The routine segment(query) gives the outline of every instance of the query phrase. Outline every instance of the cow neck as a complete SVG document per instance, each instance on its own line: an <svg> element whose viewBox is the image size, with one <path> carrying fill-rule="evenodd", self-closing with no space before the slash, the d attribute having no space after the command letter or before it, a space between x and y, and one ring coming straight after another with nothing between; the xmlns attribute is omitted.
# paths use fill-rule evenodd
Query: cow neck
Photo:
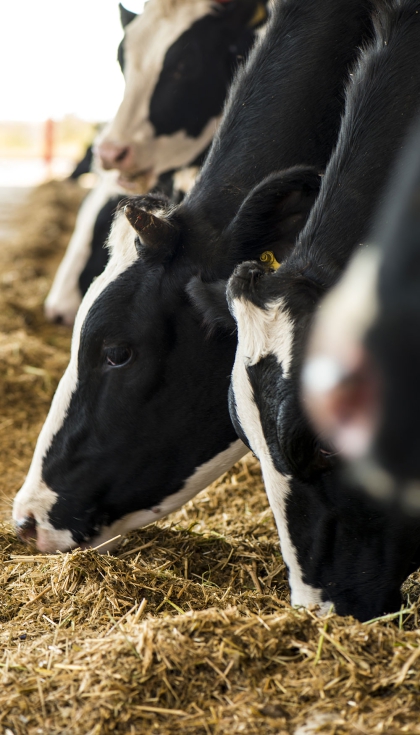
<svg viewBox="0 0 420 735"><path fill-rule="evenodd" d="M239 72L228 99L223 119L197 183L185 201L184 211L209 227L215 239L214 246L220 258L228 246L221 237L224 229L230 223L247 194L264 178L272 172L300 164L312 165L324 170L337 139L342 109L343 85L348 67L357 57L357 48L372 36L371 12L372 1L349 0L345 15L336 0L326 0L322 3L309 3L305 0L286 0L276 6L262 42L256 44L245 67ZM308 65L307 58L317 61Z"/></svg>
<svg viewBox="0 0 420 735"><path fill-rule="evenodd" d="M420 97L420 75L412 72L420 67L420 0L393 3L393 9L384 16L383 25L379 27L377 41L363 56L352 74L347 93L346 111L338 142L324 176L319 196L287 266L292 271L306 272L310 263L310 275L326 289L332 286L340 275L354 249L365 242L370 232L373 218L400 150L418 109Z"/></svg>

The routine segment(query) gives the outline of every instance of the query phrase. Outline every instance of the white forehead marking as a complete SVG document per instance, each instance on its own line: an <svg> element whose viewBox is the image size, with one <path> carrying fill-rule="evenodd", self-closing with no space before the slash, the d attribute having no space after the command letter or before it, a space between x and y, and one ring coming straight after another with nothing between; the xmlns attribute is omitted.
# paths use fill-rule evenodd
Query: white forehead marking
<svg viewBox="0 0 420 735"><path fill-rule="evenodd" d="M296 549L292 541L287 524L286 509L287 498L290 492L290 477L280 474L275 468L264 436L259 410L256 404L247 371L247 367L254 365L268 354L275 354L287 378L291 362L293 341L293 323L282 299L270 304L267 310L263 310L245 299L232 299L231 307L238 326L238 344L232 376L232 383L238 419L253 450L260 461L267 495L278 529L282 554L288 568L292 605L300 606L319 605L322 614L326 614L332 605L322 601L321 591L304 583L302 570L299 565Z"/></svg>
<svg viewBox="0 0 420 735"><path fill-rule="evenodd" d="M241 343L239 342L232 375L232 384L238 418L251 447L260 461L267 495L276 523L279 535L282 555L288 569L291 594L291 604L297 606L319 605L322 614L326 614L331 606L331 602L323 602L321 590L307 585L303 580L303 573L298 560L297 552L290 535L287 522L286 511L287 498L290 492L290 477L279 473L274 466L264 435L261 423L259 410L255 402L252 389L247 372L248 356L243 353Z"/></svg>
<svg viewBox="0 0 420 735"><path fill-rule="evenodd" d="M110 238L110 250L111 256L105 271L92 284L85 296L77 314L73 333L71 349L71 359L54 396L49 413L39 436L30 468L24 484L15 498L13 516L15 521L31 513L41 527L45 528L45 534L51 533L53 529L48 522L48 514L57 499L57 494L47 487L42 478L42 464L54 436L63 425L73 393L76 389L78 381L78 355L81 331L85 320L93 304L106 287L127 269L137 259L137 252L134 243L134 232L122 212L115 219ZM61 532L53 531L61 541L58 548L62 548L66 538L65 548L69 546L67 538L68 531Z"/></svg>
<svg viewBox="0 0 420 735"><path fill-rule="evenodd" d="M269 304L265 311L244 298L232 299L232 311L238 326L238 339L243 357L247 365L254 365L261 359L269 354L274 354L282 365L284 377L287 376L291 364L294 330L293 322L285 306L284 298Z"/></svg>

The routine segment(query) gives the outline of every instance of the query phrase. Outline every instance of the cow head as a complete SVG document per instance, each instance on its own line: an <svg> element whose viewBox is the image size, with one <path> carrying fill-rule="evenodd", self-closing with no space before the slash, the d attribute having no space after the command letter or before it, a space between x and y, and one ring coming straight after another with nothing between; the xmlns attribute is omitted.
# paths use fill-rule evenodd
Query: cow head
<svg viewBox="0 0 420 735"><path fill-rule="evenodd" d="M117 216L110 239L111 257L105 272L91 285L78 313L74 329L70 363L60 383L39 439L29 474L15 501L14 517L23 538L36 537L38 548L46 552L104 542L127 530L146 525L178 507L225 471L246 451L230 423L227 405L229 375L235 348L235 335L221 330L209 334L188 293L188 286L197 272L176 248L181 233L176 222L162 216L163 201L150 197L131 201Z"/></svg>
<svg viewBox="0 0 420 735"><path fill-rule="evenodd" d="M238 64L245 56L253 41L255 29L266 17L266 0L149 0L142 14L134 18L124 12L125 36L119 51L119 59L124 68L126 88L123 100L114 120L97 142L96 150L104 168L116 168L121 170L121 182L126 188L147 191L153 187L161 173L187 165L206 149L213 137L231 79Z"/></svg>
<svg viewBox="0 0 420 735"><path fill-rule="evenodd" d="M212 242L196 231L185 207L171 212L165 201L151 196L129 199L116 219L110 239L111 257L105 272L95 280L85 297L76 318L70 363L59 386L37 444L31 468L15 502L14 518L23 538L36 537L39 548L45 551L102 543L123 532L150 523L181 505L234 463L246 450L234 431L228 412L228 385L236 347L236 334L231 317L219 313L227 310L223 280L231 271L230 258L214 258ZM274 177L268 178L267 193L271 192L277 217L287 222L285 242L281 239L282 227L276 230L280 249L291 236L290 215L297 220L296 174L294 170L286 187L287 174L278 177L276 198ZM251 228L252 193L228 231L229 238L243 231L246 223ZM255 217L270 230L272 222L261 209L262 184L255 188ZM311 196L310 186L302 197L302 210L307 211L306 199ZM251 239L246 243L246 252L258 244ZM304 180L315 178L311 169ZM234 258L241 258L236 248Z"/></svg>

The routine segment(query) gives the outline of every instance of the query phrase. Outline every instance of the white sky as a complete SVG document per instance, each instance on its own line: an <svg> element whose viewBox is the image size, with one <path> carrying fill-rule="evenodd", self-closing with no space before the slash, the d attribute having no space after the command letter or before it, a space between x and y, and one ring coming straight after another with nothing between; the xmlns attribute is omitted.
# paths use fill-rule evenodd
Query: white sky
<svg viewBox="0 0 420 735"><path fill-rule="evenodd" d="M117 48L123 34L119 19L118 0L0 0L0 120L15 120L40 121L50 117L58 119L71 112L84 119L96 121L111 119L115 113L123 94L123 78L116 60ZM139 12L144 4L144 0L126 0L123 4L132 11Z"/></svg>

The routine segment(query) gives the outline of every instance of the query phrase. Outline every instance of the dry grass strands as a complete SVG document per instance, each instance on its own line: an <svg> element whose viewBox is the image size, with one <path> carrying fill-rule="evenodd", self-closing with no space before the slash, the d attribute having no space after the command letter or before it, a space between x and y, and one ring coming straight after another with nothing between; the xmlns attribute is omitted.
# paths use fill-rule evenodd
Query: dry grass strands
<svg viewBox="0 0 420 735"><path fill-rule="evenodd" d="M3 682L0 697L0 722L16 733L36 732L63 733L111 732L176 733L286 733L294 731L315 712L324 715L322 732L419 733L420 667L415 665L420 647L420 638L417 632L406 633L389 624L377 623L367 627L332 615L329 622L332 632L324 644L321 660L314 666L321 625L317 617L305 611L295 611L286 606L274 614L241 614L234 606L223 610L214 608L157 618L149 614L146 620L137 622L135 609L112 632L88 636L86 631L57 623L33 640L10 640L7 660L3 664Z"/></svg>
<svg viewBox="0 0 420 735"><path fill-rule="evenodd" d="M290 609L285 570L278 548L277 535L262 484L258 462L250 455L171 518L122 538L113 557L92 550L53 555L37 554L17 541L9 522L11 501L27 470L36 438L56 385L68 359L69 333L65 328L43 323L42 307L53 269L68 239L81 193L74 185L56 183L35 190L22 216L14 243L0 244L1 315L0 320L0 470L2 496L0 538L0 733L18 735L105 735L109 733L219 735L242 733L248 735L373 734L420 733L420 635L416 632L420 577L414 574L404 586L407 602L403 613L364 625L332 615L320 620L315 612Z"/></svg>

